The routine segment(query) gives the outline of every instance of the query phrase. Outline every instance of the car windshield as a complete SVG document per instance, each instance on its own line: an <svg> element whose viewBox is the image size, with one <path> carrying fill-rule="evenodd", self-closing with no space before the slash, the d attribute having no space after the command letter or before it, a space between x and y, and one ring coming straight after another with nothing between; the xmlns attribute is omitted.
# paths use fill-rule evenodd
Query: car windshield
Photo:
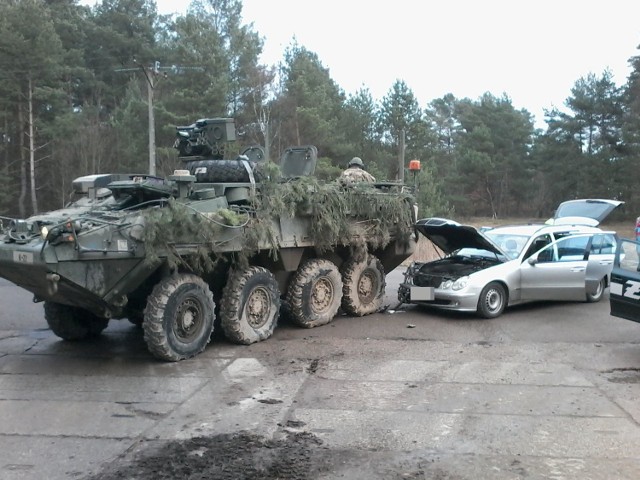
<svg viewBox="0 0 640 480"><path fill-rule="evenodd" d="M495 229L497 230L489 230L483 233L505 252L509 259L514 259L518 257L527 243L530 237L526 235L517 235Z"/></svg>

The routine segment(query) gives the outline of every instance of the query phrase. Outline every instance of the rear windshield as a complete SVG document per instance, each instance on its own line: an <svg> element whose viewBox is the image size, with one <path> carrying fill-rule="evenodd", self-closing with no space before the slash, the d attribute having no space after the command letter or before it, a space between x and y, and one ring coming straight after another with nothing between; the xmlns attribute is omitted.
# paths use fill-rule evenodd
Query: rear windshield
<svg viewBox="0 0 640 480"><path fill-rule="evenodd" d="M555 218L568 217L584 217L597 219L604 215L607 211L612 209L611 205L605 202L589 201L580 201L580 202L561 204L555 214Z"/></svg>

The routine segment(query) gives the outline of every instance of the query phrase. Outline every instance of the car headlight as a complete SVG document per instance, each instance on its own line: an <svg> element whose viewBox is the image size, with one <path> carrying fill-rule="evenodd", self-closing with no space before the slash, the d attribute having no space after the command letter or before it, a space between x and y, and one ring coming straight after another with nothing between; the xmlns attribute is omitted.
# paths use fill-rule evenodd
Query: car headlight
<svg viewBox="0 0 640 480"><path fill-rule="evenodd" d="M453 283L451 287L454 290L458 290L465 289L468 284L469 278L468 276L464 276L462 277L461 277L455 281Z"/></svg>
<svg viewBox="0 0 640 480"><path fill-rule="evenodd" d="M445 280L441 283L440 288L441 289L450 289L453 283L451 280Z"/></svg>

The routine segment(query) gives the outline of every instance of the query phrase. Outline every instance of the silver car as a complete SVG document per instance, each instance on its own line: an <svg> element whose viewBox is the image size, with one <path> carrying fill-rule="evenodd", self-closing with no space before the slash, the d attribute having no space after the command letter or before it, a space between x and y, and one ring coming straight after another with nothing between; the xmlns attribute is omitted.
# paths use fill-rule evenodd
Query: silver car
<svg viewBox="0 0 640 480"><path fill-rule="evenodd" d="M616 232L606 232L596 226L623 201L591 199L565 202L558 207L554 216L544 224L535 224L478 229L439 217L420 220L415 225L417 231L429 239L445 255L441 259L428 262L414 262L406 269L404 282L399 286L398 297L401 302L431 306L442 309L473 312L484 318L492 318L501 315L506 307L527 301L550 300L598 302L602 298L604 290L609 284L617 240Z"/></svg>

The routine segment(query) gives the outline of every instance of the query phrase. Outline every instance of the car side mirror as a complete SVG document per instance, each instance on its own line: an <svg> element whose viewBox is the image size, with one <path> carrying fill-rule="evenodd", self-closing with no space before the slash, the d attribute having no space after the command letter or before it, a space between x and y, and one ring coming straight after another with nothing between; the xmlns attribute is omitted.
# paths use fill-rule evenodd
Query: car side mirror
<svg viewBox="0 0 640 480"><path fill-rule="evenodd" d="M535 266L538 262L537 256L532 256L528 258L527 261L531 266Z"/></svg>

